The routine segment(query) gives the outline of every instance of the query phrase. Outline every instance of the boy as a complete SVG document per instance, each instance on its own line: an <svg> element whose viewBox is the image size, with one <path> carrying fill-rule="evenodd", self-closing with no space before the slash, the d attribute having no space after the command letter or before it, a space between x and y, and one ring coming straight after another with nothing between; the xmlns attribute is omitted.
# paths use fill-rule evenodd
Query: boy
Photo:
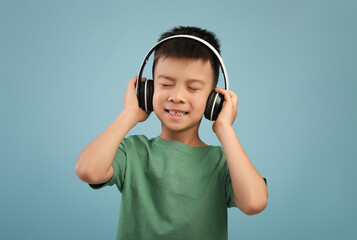
<svg viewBox="0 0 357 240"><path fill-rule="evenodd" d="M148 139L144 135L125 137L128 132L138 123L146 120L150 114L139 108L136 92L137 76L130 80L124 97L124 109L113 123L81 152L78 158L75 171L78 177L95 189L116 184L122 195L117 234L117 239L227 239L227 207L237 207L246 214L251 215L261 212L267 205L268 193L266 184L249 159L239 142L232 126L237 114L238 96L232 91L215 88L218 80L219 66L213 53L199 42L188 39L170 39L156 49L153 69L154 81L154 90L152 102L154 112L161 122L162 131L159 137ZM198 132L201 120L205 110L207 99L213 88L224 96L225 103L212 127L223 147L208 146L200 139ZM177 27L163 34L159 40L175 35L188 34L207 40L219 53L219 45L213 33L194 27Z"/></svg>

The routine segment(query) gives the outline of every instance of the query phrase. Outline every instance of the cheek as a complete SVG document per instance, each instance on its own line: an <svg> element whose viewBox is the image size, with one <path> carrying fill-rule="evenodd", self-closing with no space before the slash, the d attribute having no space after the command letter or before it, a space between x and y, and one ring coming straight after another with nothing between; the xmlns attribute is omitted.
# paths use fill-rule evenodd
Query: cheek
<svg viewBox="0 0 357 240"><path fill-rule="evenodd" d="M203 110L205 110L207 102L208 99L211 93L211 91L208 92L208 91L204 94L206 95L201 98L202 100Z"/></svg>
<svg viewBox="0 0 357 240"><path fill-rule="evenodd" d="M159 91L154 91L153 98L153 106L156 106L162 102L162 97L163 99L162 93L161 95Z"/></svg>
<svg viewBox="0 0 357 240"><path fill-rule="evenodd" d="M198 108L200 112L204 112L204 110L205 110L208 97L207 95L207 98L204 94L204 96L202 96L194 100L193 103L194 104L196 109L198 110Z"/></svg>

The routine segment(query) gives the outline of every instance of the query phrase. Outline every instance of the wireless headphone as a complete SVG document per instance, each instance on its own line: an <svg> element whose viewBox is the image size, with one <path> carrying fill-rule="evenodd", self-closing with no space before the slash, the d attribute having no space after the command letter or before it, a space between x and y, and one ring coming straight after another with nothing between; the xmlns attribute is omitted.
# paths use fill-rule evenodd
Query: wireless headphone
<svg viewBox="0 0 357 240"><path fill-rule="evenodd" d="M171 39L178 38L186 38L195 40L202 43L206 46L211 49L218 59L222 72L224 76L225 84L225 89L229 91L229 84L228 77L224 63L220 55L216 49L212 45L206 41L198 37L190 35L175 35L166 38L160 41L151 48L144 59L139 71L137 83L136 88L136 92L140 108L149 113L153 111L153 104L154 84L153 80L148 80L142 83L141 79L144 68L150 56L155 49L163 43ZM212 90L208 98L205 109L204 116L208 119L212 121L216 120L223 106L224 102L224 97L223 95Z"/></svg>

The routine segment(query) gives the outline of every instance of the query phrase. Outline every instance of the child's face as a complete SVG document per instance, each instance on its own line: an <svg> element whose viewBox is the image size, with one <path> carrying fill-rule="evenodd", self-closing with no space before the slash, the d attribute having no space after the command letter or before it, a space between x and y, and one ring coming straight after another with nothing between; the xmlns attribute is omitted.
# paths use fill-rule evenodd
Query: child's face
<svg viewBox="0 0 357 240"><path fill-rule="evenodd" d="M181 131L191 129L198 129L200 121L204 113L207 99L213 88L213 72L209 61L190 59L182 59L169 57L167 58L160 58L156 63L154 75L154 84L153 107L155 113L162 123L163 130L176 131Z"/></svg>

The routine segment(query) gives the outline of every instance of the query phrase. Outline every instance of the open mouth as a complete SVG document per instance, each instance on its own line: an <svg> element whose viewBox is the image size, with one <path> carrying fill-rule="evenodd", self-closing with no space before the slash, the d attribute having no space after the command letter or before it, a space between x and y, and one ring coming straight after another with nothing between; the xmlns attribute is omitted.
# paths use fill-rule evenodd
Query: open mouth
<svg viewBox="0 0 357 240"><path fill-rule="evenodd" d="M169 113L171 115L179 116L183 116L189 113L187 112L179 111L175 111L166 109L164 110Z"/></svg>

